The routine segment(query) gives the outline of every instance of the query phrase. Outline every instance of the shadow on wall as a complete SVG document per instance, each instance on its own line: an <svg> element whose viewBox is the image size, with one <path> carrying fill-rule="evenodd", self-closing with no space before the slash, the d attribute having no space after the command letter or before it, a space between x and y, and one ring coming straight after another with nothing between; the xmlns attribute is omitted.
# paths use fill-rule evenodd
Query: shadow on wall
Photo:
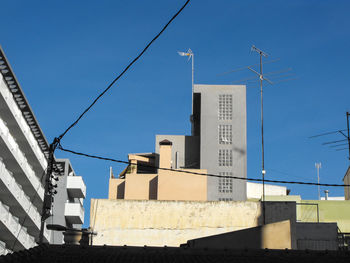
<svg viewBox="0 0 350 263"><path fill-rule="evenodd" d="M185 156L184 164L186 168L199 169L200 169L200 137L198 136L185 136L185 149L184 158Z"/></svg>
<svg viewBox="0 0 350 263"><path fill-rule="evenodd" d="M246 152L245 150L240 148L234 147L233 150L242 156L243 156L247 153Z"/></svg>
<svg viewBox="0 0 350 263"><path fill-rule="evenodd" d="M151 180L149 182L149 200L157 200L158 182L158 176L155 177Z"/></svg>
<svg viewBox="0 0 350 263"><path fill-rule="evenodd" d="M279 222L289 220L290 224L290 236L291 248L296 248L296 242L295 235L291 234L296 232L296 202L266 202L266 200L263 204L261 201L260 210L260 214L258 218L258 225L260 226L264 225L264 220L266 224L270 224ZM266 243L263 228L260 237L260 244ZM265 216L265 221L264 219Z"/></svg>
<svg viewBox="0 0 350 263"><path fill-rule="evenodd" d="M117 186L117 199L124 199L125 183L125 181L121 183Z"/></svg>
<svg viewBox="0 0 350 263"><path fill-rule="evenodd" d="M216 248L239 249L263 249L267 248L272 249L297 249L295 236L296 224L296 202L265 202L265 211L263 211L263 206L261 202L257 212L259 214L258 221L258 226L236 231L190 240L185 244L180 245L195 248ZM264 220L264 212L265 214L265 224L263 224Z"/></svg>

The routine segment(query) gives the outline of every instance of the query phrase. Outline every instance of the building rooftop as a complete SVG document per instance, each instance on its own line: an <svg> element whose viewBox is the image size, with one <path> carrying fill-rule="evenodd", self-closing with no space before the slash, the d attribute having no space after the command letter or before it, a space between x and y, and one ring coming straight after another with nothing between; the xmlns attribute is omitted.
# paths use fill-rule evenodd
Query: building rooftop
<svg viewBox="0 0 350 263"><path fill-rule="evenodd" d="M189 263L194 262L216 262L220 263L231 262L259 263L260 262L318 262L349 262L350 251L317 251L277 250L235 250L213 249L197 249L182 247L137 247L97 246L61 245L42 245L33 248L4 256L0 256L0 262L49 262L53 263L58 262L102 262L106 263L113 262L126 262L130 263L137 262L141 262L145 263L150 262L154 263L167 262L185 262Z"/></svg>

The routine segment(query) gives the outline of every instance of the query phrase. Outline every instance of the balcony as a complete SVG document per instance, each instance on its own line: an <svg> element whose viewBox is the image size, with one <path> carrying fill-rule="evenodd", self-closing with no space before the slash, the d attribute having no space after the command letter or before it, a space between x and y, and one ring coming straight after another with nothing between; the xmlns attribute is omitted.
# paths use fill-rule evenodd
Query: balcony
<svg viewBox="0 0 350 263"><path fill-rule="evenodd" d="M78 203L66 203L65 206L65 210L64 214L67 221L72 224L83 224L84 222L84 209L82 205L81 205L79 201Z"/></svg>
<svg viewBox="0 0 350 263"><path fill-rule="evenodd" d="M26 194L30 196L37 195L35 206L40 207L43 198L44 190L38 178L33 170L29 164L27 159L19 147L17 143L9 131L9 130L4 121L0 117L0 147L2 150L1 154L7 169L11 171L17 182L19 182L25 189Z"/></svg>
<svg viewBox="0 0 350 263"><path fill-rule="evenodd" d="M16 251L24 249L28 249L36 245L34 238L27 233L26 227L22 227L19 223L19 219L10 213L9 207L0 202L0 231L2 234L2 238L3 238L2 242L5 243L7 248Z"/></svg>
<svg viewBox="0 0 350 263"><path fill-rule="evenodd" d="M24 225L28 229L28 233L36 238L40 237L39 236L41 220L41 216L35 206L32 205L30 198L26 195L21 186L17 183L12 174L12 173L7 170L4 164L0 158L0 199L3 204L11 207L11 213L22 220L26 218ZM49 241L50 237L48 232L45 228L44 237Z"/></svg>
<svg viewBox="0 0 350 263"><path fill-rule="evenodd" d="M30 127L25 119L24 115L27 116L29 111L22 112L19 108L15 100L20 99L16 95L11 93L6 84L2 74L0 74L0 107L1 115L8 124L12 132L18 140L18 142L30 160L35 165L37 172L40 170L45 169L47 165L46 159L42 149L47 148L44 144L43 139L36 139Z"/></svg>
<svg viewBox="0 0 350 263"><path fill-rule="evenodd" d="M67 176L67 190L70 197L75 198L85 198L86 194L86 186L81 176Z"/></svg>

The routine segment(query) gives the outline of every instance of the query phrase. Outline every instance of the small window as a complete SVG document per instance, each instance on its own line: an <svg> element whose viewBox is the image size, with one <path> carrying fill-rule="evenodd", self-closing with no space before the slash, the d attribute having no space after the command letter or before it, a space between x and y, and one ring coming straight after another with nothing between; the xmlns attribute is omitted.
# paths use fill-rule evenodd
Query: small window
<svg viewBox="0 0 350 263"><path fill-rule="evenodd" d="M220 95L219 96L219 102L218 115L218 119L221 120L232 120L232 95L226 94L222 94Z"/></svg>
<svg viewBox="0 0 350 263"><path fill-rule="evenodd" d="M219 134L218 138L219 140L219 144L232 144L232 125L219 125L218 128L218 134Z"/></svg>
<svg viewBox="0 0 350 263"><path fill-rule="evenodd" d="M233 199L231 198L219 198L219 201L233 201Z"/></svg>
<svg viewBox="0 0 350 263"><path fill-rule="evenodd" d="M226 149L220 149L219 151L219 155L218 162L219 166L232 166L232 150Z"/></svg>
<svg viewBox="0 0 350 263"><path fill-rule="evenodd" d="M219 181L218 188L219 193L232 193L233 191L233 178L225 177L226 176L232 176L232 172L220 172L219 175L223 177L219 177Z"/></svg>

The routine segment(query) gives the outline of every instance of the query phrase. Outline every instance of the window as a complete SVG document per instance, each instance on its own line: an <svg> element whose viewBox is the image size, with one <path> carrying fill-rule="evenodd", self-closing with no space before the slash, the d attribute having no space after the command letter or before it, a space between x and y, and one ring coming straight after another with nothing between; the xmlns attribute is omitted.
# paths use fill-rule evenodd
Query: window
<svg viewBox="0 0 350 263"><path fill-rule="evenodd" d="M230 198L219 198L219 201L231 201L234 199Z"/></svg>
<svg viewBox="0 0 350 263"><path fill-rule="evenodd" d="M223 176L232 176L232 172L220 172L219 175L223 177L219 177L219 182L218 187L219 193L232 193L233 191L233 178L228 178Z"/></svg>
<svg viewBox="0 0 350 263"><path fill-rule="evenodd" d="M218 129L219 137L218 135L219 143L220 144L232 144L232 125L220 125L219 124Z"/></svg>
<svg viewBox="0 0 350 263"><path fill-rule="evenodd" d="M220 149L219 151L219 155L218 162L219 166L232 166L232 150L228 149Z"/></svg>
<svg viewBox="0 0 350 263"><path fill-rule="evenodd" d="M221 94L223 95L219 95L219 103L218 116L219 120L232 120L232 95L226 94Z"/></svg>

